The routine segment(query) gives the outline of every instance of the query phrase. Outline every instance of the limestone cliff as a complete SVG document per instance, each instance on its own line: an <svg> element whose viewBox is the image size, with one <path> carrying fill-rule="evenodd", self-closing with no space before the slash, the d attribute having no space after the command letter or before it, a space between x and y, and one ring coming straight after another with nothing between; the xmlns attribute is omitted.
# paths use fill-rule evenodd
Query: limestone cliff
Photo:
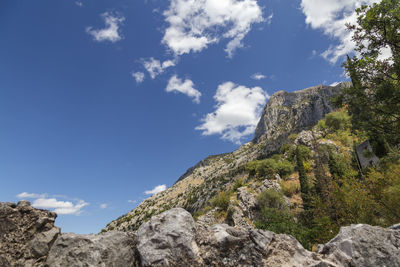
<svg viewBox="0 0 400 267"><path fill-rule="evenodd" d="M262 153L269 155L279 149L282 144L291 133L308 129L312 127L328 113L333 112L333 108L331 102L332 97L336 96L344 87L350 86L349 82L342 82L335 86L328 86L320 85L297 91L290 93L284 91L280 91L271 96L264 109L263 113L255 131L253 142L258 143L263 142L265 146Z"/></svg>

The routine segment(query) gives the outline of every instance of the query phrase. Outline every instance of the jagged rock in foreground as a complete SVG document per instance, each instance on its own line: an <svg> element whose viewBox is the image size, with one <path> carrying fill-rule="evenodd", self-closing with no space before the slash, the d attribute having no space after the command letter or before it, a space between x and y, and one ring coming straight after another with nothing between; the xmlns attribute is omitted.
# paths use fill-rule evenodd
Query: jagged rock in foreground
<svg viewBox="0 0 400 267"><path fill-rule="evenodd" d="M135 266L297 266L325 266L400 266L400 232L398 225L388 229L366 225L354 225L343 227L338 235L322 247L319 253L306 251L296 239L290 236L251 228L237 228L222 224L210 224L201 219L196 224L189 212L180 208L174 208L151 218L149 222L142 225L136 233L128 233L113 231L95 235L59 234L59 229L54 226L55 213L32 208L25 200L17 205L10 203L0 203L0 266L47 266L51 267L78 266L124 267Z"/></svg>
<svg viewBox="0 0 400 267"><path fill-rule="evenodd" d="M395 230L397 227L392 227L388 229L367 225L359 224L340 228L339 234L320 249L320 253L327 255L330 259L335 261L344 266L400 266L400 229Z"/></svg>
<svg viewBox="0 0 400 267"><path fill-rule="evenodd" d="M135 243L135 239L126 232L111 231L106 233L102 233L97 235L81 235L70 233L62 234L56 241L51 248L46 262L48 266L67 266L82 267L89 266L120 267L118 266L130 267L137 266L136 260Z"/></svg>
<svg viewBox="0 0 400 267"><path fill-rule="evenodd" d="M175 266L187 266L199 260L198 253L199 250L195 241L196 226L191 214L184 210L179 208L174 208L151 218L148 222L142 225L137 232L137 248L140 259L143 266L166 266L170 265Z"/></svg>
<svg viewBox="0 0 400 267"><path fill-rule="evenodd" d="M0 266L44 266L49 250L53 243L60 233L60 229L54 226L54 222L57 215L52 212L44 210L39 210L31 207L29 202L25 201L20 201L17 205L13 203L0 203Z"/></svg>

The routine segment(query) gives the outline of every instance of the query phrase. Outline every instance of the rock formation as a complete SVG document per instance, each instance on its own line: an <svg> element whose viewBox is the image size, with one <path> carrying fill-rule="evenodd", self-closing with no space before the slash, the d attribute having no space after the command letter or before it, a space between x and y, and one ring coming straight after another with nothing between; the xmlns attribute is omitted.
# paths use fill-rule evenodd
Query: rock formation
<svg viewBox="0 0 400 267"><path fill-rule="evenodd" d="M83 267L87 266L116 267L122 266L127 267L132 267L138 265L136 258L135 243L134 235L123 232L111 231L106 233L102 233L97 235L81 235L70 233L60 235L52 246L49 252L46 263L49 266L66 266Z"/></svg>
<svg viewBox="0 0 400 267"><path fill-rule="evenodd" d="M20 202L16 205L11 203L0 203L0 224L1 228L0 257L0 266L22 266L26 267L37 266L62 267L67 266L132 267L139 266L306 266L400 266L400 231L398 225L387 229L365 225L354 225L343 227L336 237L321 247L318 253L308 251L292 236L249 228L237 228L224 224L210 224L203 220L194 221L190 213L180 208L174 208L153 217L134 233L112 231L95 235L59 234L60 229L54 227L54 213L33 208L26 202Z"/></svg>
<svg viewBox="0 0 400 267"><path fill-rule="evenodd" d="M39 210L31 207L29 202L25 201L20 201L17 205L13 203L0 203L0 266L43 266L47 258L50 248L60 233L60 229L54 226L54 222L57 215L52 212L44 210Z"/></svg>
<svg viewBox="0 0 400 267"><path fill-rule="evenodd" d="M265 107L261 118L255 131L253 142L258 143L265 141L264 154L268 155L279 149L282 144L289 135L294 132L299 132L302 130L307 129L313 126L328 113L332 112L334 108L332 107L331 98L335 96L345 87L350 86L350 83L342 82L335 86L325 86L321 85L289 93L284 91L280 91L271 96Z"/></svg>

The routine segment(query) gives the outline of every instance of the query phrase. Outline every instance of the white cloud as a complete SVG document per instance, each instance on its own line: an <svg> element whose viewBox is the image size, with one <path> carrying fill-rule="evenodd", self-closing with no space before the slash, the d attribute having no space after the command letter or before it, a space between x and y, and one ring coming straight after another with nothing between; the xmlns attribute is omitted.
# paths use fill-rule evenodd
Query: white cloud
<svg viewBox="0 0 400 267"><path fill-rule="evenodd" d="M101 210L102 209L106 209L108 206L108 204L104 203L100 205Z"/></svg>
<svg viewBox="0 0 400 267"><path fill-rule="evenodd" d="M17 197L22 199L31 198L42 198L46 197L46 194L40 194L30 193L25 192L18 194Z"/></svg>
<svg viewBox="0 0 400 267"><path fill-rule="evenodd" d="M144 194L149 195L153 195L161 192L166 190L166 185L164 184L162 185L158 185L151 190L146 190L144 193Z"/></svg>
<svg viewBox="0 0 400 267"><path fill-rule="evenodd" d="M136 81L137 84L138 82L138 84L143 82L145 78L145 74L142 72L133 72L132 75L132 77L134 77Z"/></svg>
<svg viewBox="0 0 400 267"><path fill-rule="evenodd" d="M243 46L242 40L247 34L251 30L252 24L264 21L261 8L258 4L256 0L172 0L169 9L164 12L165 20L170 24L166 30L162 42L165 44L177 55L193 52L199 52L211 44L219 42L222 39L228 39L229 41L225 50L231 58L236 49Z"/></svg>
<svg viewBox="0 0 400 267"><path fill-rule="evenodd" d="M274 14L272 13L267 17L266 21L269 26L272 22L272 21Z"/></svg>
<svg viewBox="0 0 400 267"><path fill-rule="evenodd" d="M200 103L201 92L200 92L194 88L194 84L191 80L187 79L183 81L175 75L170 78L170 79L166 88L167 93L168 92L179 92L184 94L193 99L193 103L194 102L198 104Z"/></svg>
<svg viewBox="0 0 400 267"><path fill-rule="evenodd" d="M147 70L151 78L153 79L158 75L164 72L165 70L166 69L170 67L175 66L175 62L171 60L168 60L161 63L160 61L155 59L152 57L148 60L144 60L143 63L144 68Z"/></svg>
<svg viewBox="0 0 400 267"><path fill-rule="evenodd" d="M87 33L93 36L94 40L99 42L104 41L109 41L113 43L118 41L122 39L123 38L120 33L119 28L122 23L125 19L124 17L107 12L104 12L106 13L101 14L106 26L104 29L100 29L96 30L91 27L87 27L86 30Z"/></svg>
<svg viewBox="0 0 400 267"><path fill-rule="evenodd" d="M58 214L69 214L78 215L81 213L81 209L89 204L82 200L78 200L74 205L72 202L68 201L60 201L55 198L37 198L32 204L32 206L36 208L48 209L52 209Z"/></svg>
<svg viewBox="0 0 400 267"><path fill-rule="evenodd" d="M338 59L354 50L356 44L351 40L352 36L352 32L348 31L345 25L347 23L355 24L357 17L355 9L363 4L370 4L381 1L379 0L302 0L301 5L302 10L306 17L306 23L310 25L314 29L318 29L322 30L324 34L339 41L339 45L332 45L320 55L332 63L336 63Z"/></svg>
<svg viewBox="0 0 400 267"><path fill-rule="evenodd" d="M201 130L203 135L207 135L220 134L222 139L231 141L239 144L242 138L253 133L259 120L263 107L269 96L260 87L248 88L244 86L237 85L231 82L225 82L218 87L216 94L214 98L217 103L215 107L215 111L206 115L202 120L203 124L197 127L196 130Z"/></svg>
<svg viewBox="0 0 400 267"><path fill-rule="evenodd" d="M128 200L128 203L136 204L138 201L136 200Z"/></svg>
<svg viewBox="0 0 400 267"><path fill-rule="evenodd" d="M312 50L312 56L316 56L317 55L317 51L316 50Z"/></svg>
<svg viewBox="0 0 400 267"><path fill-rule="evenodd" d="M251 78L255 80L259 80L267 78L266 77L266 76L260 73L256 73L252 75Z"/></svg>
<svg viewBox="0 0 400 267"><path fill-rule="evenodd" d="M77 6L82 7L83 5L84 4L80 1L75 1L75 3Z"/></svg>
<svg viewBox="0 0 400 267"><path fill-rule="evenodd" d="M331 86L335 86L339 84L341 82L334 82L329 85Z"/></svg>
<svg viewBox="0 0 400 267"><path fill-rule="evenodd" d="M47 194L39 194L23 192L17 195L18 198L30 198L35 199L31 205L36 208L46 209L50 209L59 214L68 214L79 215L82 211L81 209L90 204L82 200L74 200L75 204L70 201L62 201L58 200L54 197L50 198L47 197Z"/></svg>

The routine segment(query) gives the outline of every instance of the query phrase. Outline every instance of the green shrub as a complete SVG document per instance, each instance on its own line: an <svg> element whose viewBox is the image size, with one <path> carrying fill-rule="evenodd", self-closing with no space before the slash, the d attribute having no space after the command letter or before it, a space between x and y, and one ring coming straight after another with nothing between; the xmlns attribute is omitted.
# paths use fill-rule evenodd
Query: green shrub
<svg viewBox="0 0 400 267"><path fill-rule="evenodd" d="M338 112L333 112L326 115L325 120L326 125L329 129L334 131L347 129L351 126L350 121L350 116L346 113L342 111L336 111Z"/></svg>
<svg viewBox="0 0 400 267"><path fill-rule="evenodd" d="M311 248L310 235L310 231L306 228L299 224L295 222L288 210L282 210L271 208L263 208L259 219L255 223L256 227L262 229L272 231L279 234L289 234L295 237L305 248L309 249Z"/></svg>
<svg viewBox="0 0 400 267"><path fill-rule="evenodd" d="M298 145L300 146L297 146L297 152L296 150L297 156L299 156L304 160L306 160L310 158L311 156L311 150L307 147L302 145Z"/></svg>
<svg viewBox="0 0 400 267"><path fill-rule="evenodd" d="M296 150L296 146L289 144L284 144L281 149L281 153L285 155L287 159L291 162L295 162Z"/></svg>
<svg viewBox="0 0 400 267"><path fill-rule="evenodd" d="M294 195L295 194L300 192L300 185L294 181L281 181L280 184L282 191L285 196L290 197Z"/></svg>
<svg viewBox="0 0 400 267"><path fill-rule="evenodd" d="M327 128L326 121L325 119L320 119L322 120L318 121L317 125L317 129L319 130L326 131L328 127Z"/></svg>
<svg viewBox="0 0 400 267"><path fill-rule="evenodd" d="M293 165L290 161L286 160L280 160L280 156L279 155L272 158L265 159L263 160L253 161L249 162L246 166L246 170L248 171L251 176L263 177L267 175L273 175L277 173L283 177L284 177L291 174L294 170L294 166Z"/></svg>
<svg viewBox="0 0 400 267"><path fill-rule="evenodd" d="M210 201L211 206L220 208L223 210L227 210L228 206L229 206L231 191L221 191L223 192L219 192L215 197L213 197Z"/></svg>
<svg viewBox="0 0 400 267"><path fill-rule="evenodd" d="M284 199L282 192L278 191L274 189L269 189L260 193L257 198L257 202L261 210L264 208L269 208L280 209L282 210L287 209L287 206Z"/></svg>
<svg viewBox="0 0 400 267"><path fill-rule="evenodd" d="M283 177L285 177L293 173L294 171L294 167L292 163L287 160L282 160L284 161L280 161L277 163L278 171L279 175Z"/></svg>
<svg viewBox="0 0 400 267"><path fill-rule="evenodd" d="M298 134L293 133L288 136L288 140L293 143L297 138L298 136Z"/></svg>
<svg viewBox="0 0 400 267"><path fill-rule="evenodd" d="M272 175L276 173L277 173L278 167L277 161L271 158L270 158L259 161L259 165L257 171L258 176Z"/></svg>
<svg viewBox="0 0 400 267"><path fill-rule="evenodd" d="M249 174L251 176L255 176L257 174L257 170L259 163L259 161L251 161L247 163L245 169Z"/></svg>
<svg viewBox="0 0 400 267"><path fill-rule="evenodd" d="M234 192L235 191L237 191L237 189L244 186L244 182L243 179L239 179L237 180L236 181L233 187Z"/></svg>
<svg viewBox="0 0 400 267"><path fill-rule="evenodd" d="M308 161L304 161L303 164L305 172L308 173L312 172L313 168L312 167L312 161L310 160L306 160Z"/></svg>

